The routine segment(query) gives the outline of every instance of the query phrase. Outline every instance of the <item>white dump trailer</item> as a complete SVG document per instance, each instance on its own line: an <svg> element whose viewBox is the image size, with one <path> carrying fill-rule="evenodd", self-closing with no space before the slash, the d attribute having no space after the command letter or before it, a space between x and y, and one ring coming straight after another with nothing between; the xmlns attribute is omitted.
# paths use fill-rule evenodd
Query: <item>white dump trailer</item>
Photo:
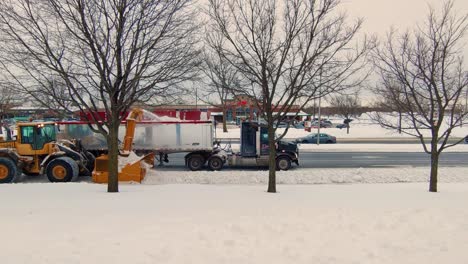
<svg viewBox="0 0 468 264"><path fill-rule="evenodd" d="M204 151L211 151L213 148L213 126L211 122L207 121L192 121L170 122L156 122L152 121L146 122L144 121L137 124L135 131L134 144L133 148L136 150L150 150L159 153L163 153L167 154L181 152Z"/></svg>
<svg viewBox="0 0 468 264"><path fill-rule="evenodd" d="M213 150L213 124L209 121L142 121L137 123L134 136L132 149L136 151L153 152L157 154L167 154L180 152L209 151ZM87 122L72 121L68 122L58 122L58 128L57 137L61 139L80 139L84 147L88 150L97 153L101 153L107 151L107 143L104 137L100 134L92 131ZM119 138L122 143L125 133L125 123L123 123L119 131Z"/></svg>

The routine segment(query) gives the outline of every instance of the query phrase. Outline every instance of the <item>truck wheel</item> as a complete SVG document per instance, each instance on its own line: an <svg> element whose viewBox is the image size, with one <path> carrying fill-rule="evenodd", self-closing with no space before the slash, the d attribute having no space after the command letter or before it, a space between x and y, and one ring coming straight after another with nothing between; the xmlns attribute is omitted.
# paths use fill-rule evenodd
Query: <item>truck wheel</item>
<svg viewBox="0 0 468 264"><path fill-rule="evenodd" d="M72 159L68 157L59 157L49 162L46 168L46 174L50 182L67 182L74 181L77 179L79 172L78 164Z"/></svg>
<svg viewBox="0 0 468 264"><path fill-rule="evenodd" d="M0 159L0 183L10 183L14 181L17 175L17 171L18 171L16 164L11 159L2 157Z"/></svg>
<svg viewBox="0 0 468 264"><path fill-rule="evenodd" d="M204 158L200 155L193 155L189 157L187 161L187 164L190 170L195 171L199 170L203 167L204 163Z"/></svg>
<svg viewBox="0 0 468 264"><path fill-rule="evenodd" d="M286 171L290 169L291 167L291 158L290 158L287 156L281 156L277 158L276 163L276 169L278 170L282 170Z"/></svg>
<svg viewBox="0 0 468 264"><path fill-rule="evenodd" d="M210 170L214 171L218 171L222 169L223 165L223 162L221 158L217 157L211 157L208 161L208 165L210 169Z"/></svg>

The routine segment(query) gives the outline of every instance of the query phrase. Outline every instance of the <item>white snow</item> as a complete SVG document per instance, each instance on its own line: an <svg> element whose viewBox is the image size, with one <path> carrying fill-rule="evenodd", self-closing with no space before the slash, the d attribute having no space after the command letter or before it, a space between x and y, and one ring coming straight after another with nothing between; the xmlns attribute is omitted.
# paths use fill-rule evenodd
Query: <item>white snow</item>
<svg viewBox="0 0 468 264"><path fill-rule="evenodd" d="M37 264L110 263L116 264L191 263L213 264L226 263L321 263L329 264L366 263L395 264L418 263L466 263L468 243L468 206L468 183L440 183L440 193L427 193L427 183L303 185L279 185L277 194L266 193L266 185L200 185L196 184L144 185L122 184L118 194L107 194L105 185L81 183L61 184L12 184L0 185L0 223L2 227L0 259L2 263L14 264L31 263Z"/></svg>
<svg viewBox="0 0 468 264"><path fill-rule="evenodd" d="M420 167L401 166L392 168L305 168L295 167L288 171L278 171L276 179L278 184L333 184L338 183L342 184L361 183L399 183L406 182L410 183L423 182L428 182L430 168ZM248 170L242 170L236 169L211 172L203 171L160 171L156 169L148 172L142 183L147 185L160 184L243 184L251 185L256 184L266 185L268 182L268 170L258 170L254 169ZM439 170L439 182L468 182L468 168L464 167L441 167Z"/></svg>
<svg viewBox="0 0 468 264"><path fill-rule="evenodd" d="M144 157L143 156L139 156L137 155L132 151L128 153L125 153L129 155L123 155L125 156L119 155L118 158L118 172L121 172L123 168L127 165L131 165L140 160Z"/></svg>

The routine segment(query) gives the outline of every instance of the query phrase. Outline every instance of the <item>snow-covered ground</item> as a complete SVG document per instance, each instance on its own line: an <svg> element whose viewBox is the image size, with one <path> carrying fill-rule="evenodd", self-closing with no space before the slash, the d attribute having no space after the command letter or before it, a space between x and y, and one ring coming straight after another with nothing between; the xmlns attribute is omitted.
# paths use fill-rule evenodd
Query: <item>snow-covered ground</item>
<svg viewBox="0 0 468 264"><path fill-rule="evenodd" d="M53 184L14 184L0 185L0 205L2 234L0 238L0 263L16 264L131 263L200 263L204 264L237 263L371 263L393 264L398 263L467 263L468 233L468 206L468 183L440 183L440 193L427 193L427 183L309 185L279 185L277 194L265 193L266 185L199 185L195 184L143 185L122 184L119 194L107 194L104 185L81 183Z"/></svg>

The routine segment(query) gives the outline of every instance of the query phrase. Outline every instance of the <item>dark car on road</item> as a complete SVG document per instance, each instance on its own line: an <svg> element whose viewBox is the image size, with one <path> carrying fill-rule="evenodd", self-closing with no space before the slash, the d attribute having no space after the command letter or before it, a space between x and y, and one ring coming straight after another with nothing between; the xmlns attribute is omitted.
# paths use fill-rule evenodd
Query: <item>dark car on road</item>
<svg viewBox="0 0 468 264"><path fill-rule="evenodd" d="M296 140L297 143L313 143L311 144L317 143L317 133L313 133L304 137L298 138ZM336 143L336 137L324 133L320 133L319 136L319 143L323 144L326 143Z"/></svg>
<svg viewBox="0 0 468 264"><path fill-rule="evenodd" d="M344 128L348 128L349 126L349 124L343 123L344 124L340 124L336 125L336 128L343 129Z"/></svg>
<svg viewBox="0 0 468 264"><path fill-rule="evenodd" d="M322 128L329 128L333 127L333 123L332 125L331 121L325 120L323 120L319 123L318 121L313 121L311 124L312 127L318 127L320 123L320 126Z"/></svg>

